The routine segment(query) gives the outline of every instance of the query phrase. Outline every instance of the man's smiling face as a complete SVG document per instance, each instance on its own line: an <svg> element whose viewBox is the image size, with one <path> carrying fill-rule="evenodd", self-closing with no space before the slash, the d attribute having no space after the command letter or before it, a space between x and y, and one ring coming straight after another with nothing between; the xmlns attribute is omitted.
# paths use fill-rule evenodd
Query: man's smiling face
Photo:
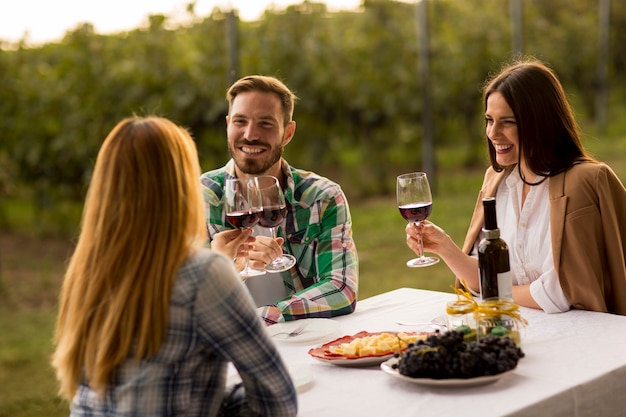
<svg viewBox="0 0 626 417"><path fill-rule="evenodd" d="M252 176L265 174L276 175L280 170L280 160L285 146L291 139L295 131L295 122L291 121L285 126L282 106L278 96L270 93L254 91L240 93L234 98L229 114L226 119L227 123L228 149L231 156L234 160L239 174Z"/></svg>

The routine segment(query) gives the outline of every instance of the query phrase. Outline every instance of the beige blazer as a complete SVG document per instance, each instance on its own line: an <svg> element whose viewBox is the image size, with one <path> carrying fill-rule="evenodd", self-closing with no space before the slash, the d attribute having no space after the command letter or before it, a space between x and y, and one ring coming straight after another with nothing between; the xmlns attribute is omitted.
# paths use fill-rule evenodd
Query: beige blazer
<svg viewBox="0 0 626 417"><path fill-rule="evenodd" d="M564 294L574 308L626 315L626 189L609 166L601 163L584 162L575 165L565 172L549 178L550 224L554 263ZM490 167L486 172L463 247L464 253L470 253L484 223L482 198L495 196L498 186L513 167L498 173Z"/></svg>

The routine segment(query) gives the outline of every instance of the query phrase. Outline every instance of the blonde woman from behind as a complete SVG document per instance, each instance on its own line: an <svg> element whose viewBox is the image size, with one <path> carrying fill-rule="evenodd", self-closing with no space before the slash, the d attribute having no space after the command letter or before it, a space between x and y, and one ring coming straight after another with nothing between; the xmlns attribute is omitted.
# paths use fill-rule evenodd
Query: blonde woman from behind
<svg viewBox="0 0 626 417"><path fill-rule="evenodd" d="M256 315L250 296L242 285L231 259L202 247L207 240L203 201L199 182L200 170L195 145L188 132L166 119L152 116L129 118L121 121L106 138L99 152L85 203L79 239L66 273L60 296L60 306L55 337L55 350L52 362L60 382L60 395L70 402L71 416L113 415L126 416L219 416L234 415L295 416L297 406L295 389L283 362ZM237 367L243 383L226 389L227 366L230 361Z"/></svg>

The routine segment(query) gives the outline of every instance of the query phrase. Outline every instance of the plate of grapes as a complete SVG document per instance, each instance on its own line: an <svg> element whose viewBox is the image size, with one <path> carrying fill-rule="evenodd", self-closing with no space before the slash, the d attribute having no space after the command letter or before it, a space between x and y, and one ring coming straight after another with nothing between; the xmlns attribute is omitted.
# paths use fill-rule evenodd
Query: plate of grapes
<svg viewBox="0 0 626 417"><path fill-rule="evenodd" d="M466 387L482 385L493 383L514 372L519 360L525 355L510 337L487 336L477 341L467 342L464 338L464 333L459 331L451 331L432 335L425 340L419 341L400 354L397 354L380 364L382 371L389 375L414 384L433 387Z"/></svg>

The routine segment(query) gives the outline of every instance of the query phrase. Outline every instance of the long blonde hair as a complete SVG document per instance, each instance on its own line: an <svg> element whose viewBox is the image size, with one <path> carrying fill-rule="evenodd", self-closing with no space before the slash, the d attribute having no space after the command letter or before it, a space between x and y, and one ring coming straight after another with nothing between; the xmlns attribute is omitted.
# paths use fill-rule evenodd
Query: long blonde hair
<svg viewBox="0 0 626 417"><path fill-rule="evenodd" d="M99 152L84 206L80 236L66 272L60 296L60 306L55 337L56 348L52 361L61 384L60 395L68 400L72 398L83 377L100 395L104 392L116 367L131 355L137 360L151 357L159 351L167 330L170 295L177 272L182 262L206 241L206 225L199 179L200 171L196 147L188 132L167 119L151 116L129 118L122 121L107 136Z"/></svg>

